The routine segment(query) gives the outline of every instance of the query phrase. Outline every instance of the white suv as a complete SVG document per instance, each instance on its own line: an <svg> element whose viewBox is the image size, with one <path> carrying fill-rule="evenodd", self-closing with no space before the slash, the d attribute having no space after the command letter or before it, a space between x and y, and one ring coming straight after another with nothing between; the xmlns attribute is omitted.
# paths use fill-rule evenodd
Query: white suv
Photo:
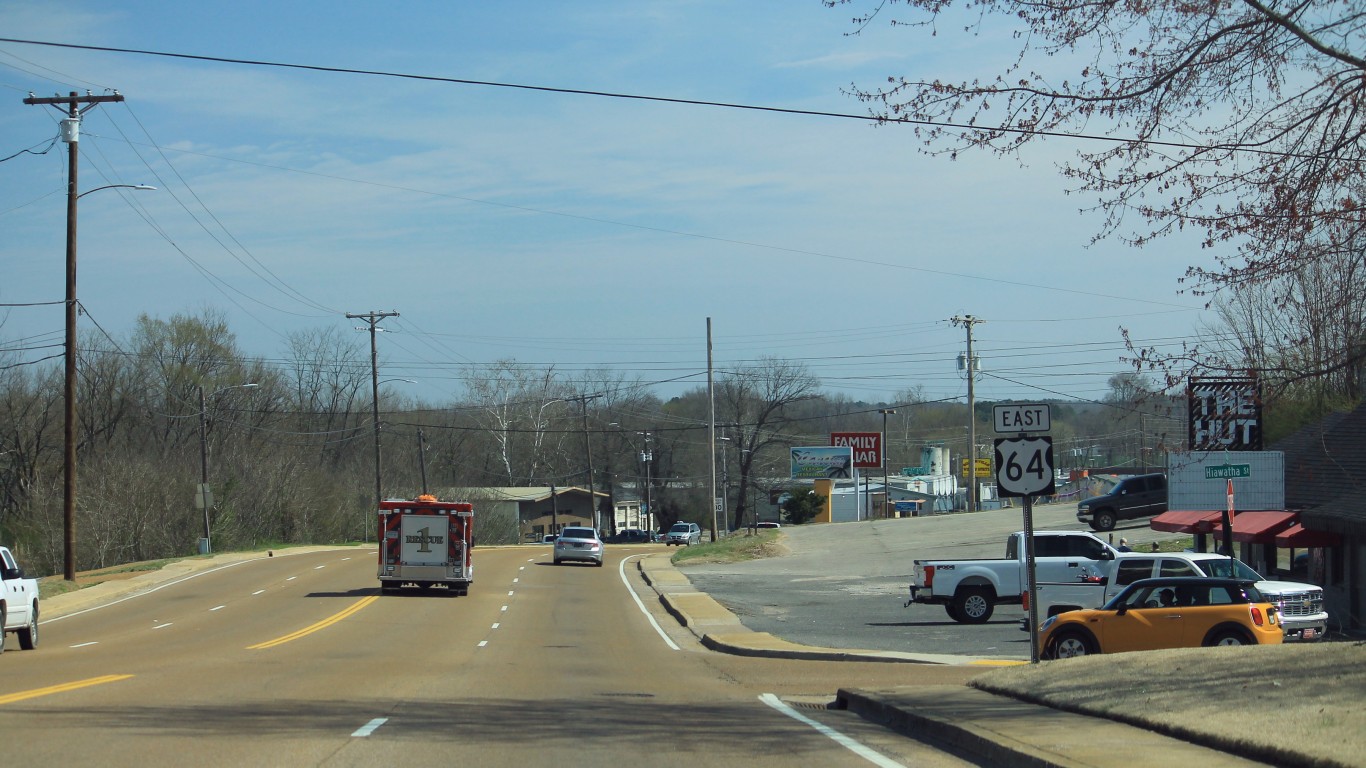
<svg viewBox="0 0 1366 768"><path fill-rule="evenodd" d="M700 543L701 535L701 529L696 523L682 522L677 522L668 531L665 538L666 545L673 545L690 546L695 543Z"/></svg>

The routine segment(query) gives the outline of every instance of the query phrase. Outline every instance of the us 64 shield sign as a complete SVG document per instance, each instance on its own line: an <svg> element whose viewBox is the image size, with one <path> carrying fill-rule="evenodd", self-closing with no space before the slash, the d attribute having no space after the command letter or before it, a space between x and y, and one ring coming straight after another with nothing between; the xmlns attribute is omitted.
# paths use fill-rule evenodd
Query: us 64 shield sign
<svg viewBox="0 0 1366 768"><path fill-rule="evenodd" d="M995 440L996 477L999 495L1003 497L1018 497L1050 494L1055 493L1053 453L1051 437L1025 437Z"/></svg>

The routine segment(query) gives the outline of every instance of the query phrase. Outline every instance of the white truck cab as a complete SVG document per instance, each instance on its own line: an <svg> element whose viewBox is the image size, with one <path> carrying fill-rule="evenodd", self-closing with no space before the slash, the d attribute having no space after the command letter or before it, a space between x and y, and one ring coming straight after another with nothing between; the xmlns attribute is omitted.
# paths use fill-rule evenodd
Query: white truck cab
<svg viewBox="0 0 1366 768"><path fill-rule="evenodd" d="M35 579L25 578L24 572L8 548L0 547L0 628L0 652L4 651L4 639L11 633L18 635L21 649L30 650L36 648L38 636L39 596L38 585Z"/></svg>

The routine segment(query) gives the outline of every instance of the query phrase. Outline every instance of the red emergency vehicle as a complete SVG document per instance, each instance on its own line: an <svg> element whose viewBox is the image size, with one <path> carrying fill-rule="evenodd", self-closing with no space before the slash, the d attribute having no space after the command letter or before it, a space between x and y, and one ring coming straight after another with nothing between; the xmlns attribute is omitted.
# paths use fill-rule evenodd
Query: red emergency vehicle
<svg viewBox="0 0 1366 768"><path fill-rule="evenodd" d="M463 502L440 502L435 496L424 494L412 500L382 500L378 514L378 575L383 592L393 592L408 584L423 589L443 585L459 595L466 595L473 580L472 550L474 513L472 504Z"/></svg>

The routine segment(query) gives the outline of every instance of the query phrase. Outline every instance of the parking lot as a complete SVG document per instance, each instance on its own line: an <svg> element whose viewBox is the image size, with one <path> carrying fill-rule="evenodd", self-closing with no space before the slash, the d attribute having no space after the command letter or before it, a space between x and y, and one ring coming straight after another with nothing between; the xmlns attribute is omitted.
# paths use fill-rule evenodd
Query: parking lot
<svg viewBox="0 0 1366 768"><path fill-rule="evenodd" d="M914 559L1003 558L1007 535L1024 527L1021 508L868 522L783 527L792 555L734 564L683 565L682 570L697 588L710 593L752 630L768 632L793 642L817 646L1028 659L1029 635L1018 628L1024 612L1018 605L998 605L991 621L980 625L956 624L940 606L916 605L905 607ZM1075 503L1034 507L1035 530L1088 530L1075 520ZM1115 544L1124 536L1137 548L1176 536L1148 529L1146 520L1124 522L1112 533Z"/></svg>

